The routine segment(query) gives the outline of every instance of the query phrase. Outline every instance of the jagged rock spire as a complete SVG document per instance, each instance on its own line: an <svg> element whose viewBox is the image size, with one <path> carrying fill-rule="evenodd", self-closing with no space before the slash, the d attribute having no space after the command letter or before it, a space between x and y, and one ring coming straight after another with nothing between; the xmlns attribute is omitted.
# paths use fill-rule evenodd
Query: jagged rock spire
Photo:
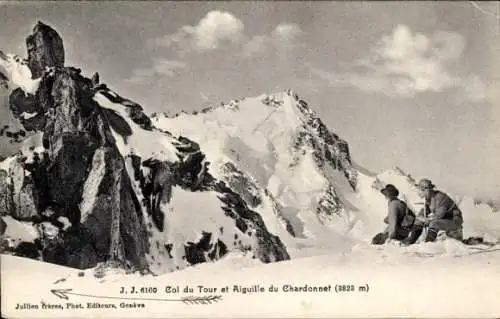
<svg viewBox="0 0 500 319"><path fill-rule="evenodd" d="M179 269L188 265L220 258L232 249L253 251L253 256L265 262L290 259L288 253L280 238L270 233L258 212L252 210L239 194L211 175L204 154L197 144L184 137L176 137L155 127L140 105L119 95L100 83L98 72L90 79L85 77L79 69L64 65L64 50L62 41L56 31L39 21L26 41L28 48L28 66L37 85L30 93L21 87L15 88L9 95L10 110L14 118L18 118L25 129L41 134L41 138L33 139L33 146L25 148L12 158L8 167L0 169L0 215L8 214L15 219L32 223L39 235L39 240L30 244L30 250L22 255L33 258L41 257L44 261L83 269L95 267L99 263L144 271L149 270ZM169 237L177 214L167 214L166 205L175 198L174 187L188 193L201 192L219 202L202 214L213 214L209 224L190 223L181 234ZM150 142L165 147L156 149L141 146ZM202 239L185 237L183 233L202 234ZM191 210L178 207L179 214L192 214ZM25 61L14 61L21 66L27 71ZM17 254L17 245L8 249ZM158 166L149 167L152 161L157 161ZM169 156L158 156L158 151ZM140 151L131 153L138 146Z"/></svg>
<svg viewBox="0 0 500 319"><path fill-rule="evenodd" d="M26 38L26 42L28 53L28 64L32 74L32 78L37 78L41 76L46 67L64 67L65 56L63 43L62 39L54 29L40 21L39 20L33 29L32 34Z"/></svg>

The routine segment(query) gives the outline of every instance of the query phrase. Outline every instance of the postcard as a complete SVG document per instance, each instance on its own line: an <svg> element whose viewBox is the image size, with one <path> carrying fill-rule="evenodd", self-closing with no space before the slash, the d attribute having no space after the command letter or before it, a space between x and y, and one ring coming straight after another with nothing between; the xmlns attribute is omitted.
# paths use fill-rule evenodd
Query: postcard
<svg viewBox="0 0 500 319"><path fill-rule="evenodd" d="M499 2L331 2L323 1L201 2L160 1L26 2L0 1L0 166L0 234L1 310L3 318L483 318L500 317L500 159L499 12Z"/></svg>

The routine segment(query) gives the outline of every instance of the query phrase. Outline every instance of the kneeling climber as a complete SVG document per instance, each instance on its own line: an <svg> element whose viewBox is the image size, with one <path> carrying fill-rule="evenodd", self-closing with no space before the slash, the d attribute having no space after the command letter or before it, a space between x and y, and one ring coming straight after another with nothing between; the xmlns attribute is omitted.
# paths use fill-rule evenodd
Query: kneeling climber
<svg viewBox="0 0 500 319"><path fill-rule="evenodd" d="M439 231L444 231L448 237L463 241L463 219L461 211L453 200L449 196L442 192L435 189L435 185L428 179L422 179L416 186L418 189L421 197L425 198L425 205L424 212L420 212L415 225L418 227L427 227L427 232L425 240L427 242L436 240ZM424 215L423 219L420 217Z"/></svg>

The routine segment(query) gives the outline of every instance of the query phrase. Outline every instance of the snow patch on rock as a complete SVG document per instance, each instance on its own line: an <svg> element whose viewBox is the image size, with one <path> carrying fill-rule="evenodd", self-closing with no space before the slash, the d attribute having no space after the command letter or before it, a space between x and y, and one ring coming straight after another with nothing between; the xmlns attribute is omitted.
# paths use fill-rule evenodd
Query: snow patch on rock
<svg viewBox="0 0 500 319"><path fill-rule="evenodd" d="M0 52L0 71L8 77L9 81L8 87L11 91L18 87L19 87L26 93L35 94L40 84L41 78L36 79L32 79L31 71L28 66L26 62L17 56L13 54L4 54Z"/></svg>

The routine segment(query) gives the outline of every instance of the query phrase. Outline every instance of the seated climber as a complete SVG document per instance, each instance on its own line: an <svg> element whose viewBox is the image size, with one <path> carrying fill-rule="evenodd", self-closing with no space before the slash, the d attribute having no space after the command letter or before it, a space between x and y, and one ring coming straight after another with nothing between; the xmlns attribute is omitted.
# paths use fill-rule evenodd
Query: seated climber
<svg viewBox="0 0 500 319"><path fill-rule="evenodd" d="M435 189L435 185L428 179L422 179L416 186L418 189L420 194L425 200L425 215L422 219L423 211L420 212L416 222L414 223L418 226L423 226L428 228L425 240L427 242L436 240L439 231L444 231L447 236L462 241L463 239L463 219L461 211L453 200L449 196L442 192Z"/></svg>
<svg viewBox="0 0 500 319"><path fill-rule="evenodd" d="M381 245L385 243L389 239L400 241L404 244L413 244L419 236L415 238L414 231L420 229L414 229L415 215L411 209L406 204L406 203L398 199L399 191L394 185L388 184L380 191L388 199L388 214L384 221L388 225L384 232L377 234L372 240L372 244Z"/></svg>

